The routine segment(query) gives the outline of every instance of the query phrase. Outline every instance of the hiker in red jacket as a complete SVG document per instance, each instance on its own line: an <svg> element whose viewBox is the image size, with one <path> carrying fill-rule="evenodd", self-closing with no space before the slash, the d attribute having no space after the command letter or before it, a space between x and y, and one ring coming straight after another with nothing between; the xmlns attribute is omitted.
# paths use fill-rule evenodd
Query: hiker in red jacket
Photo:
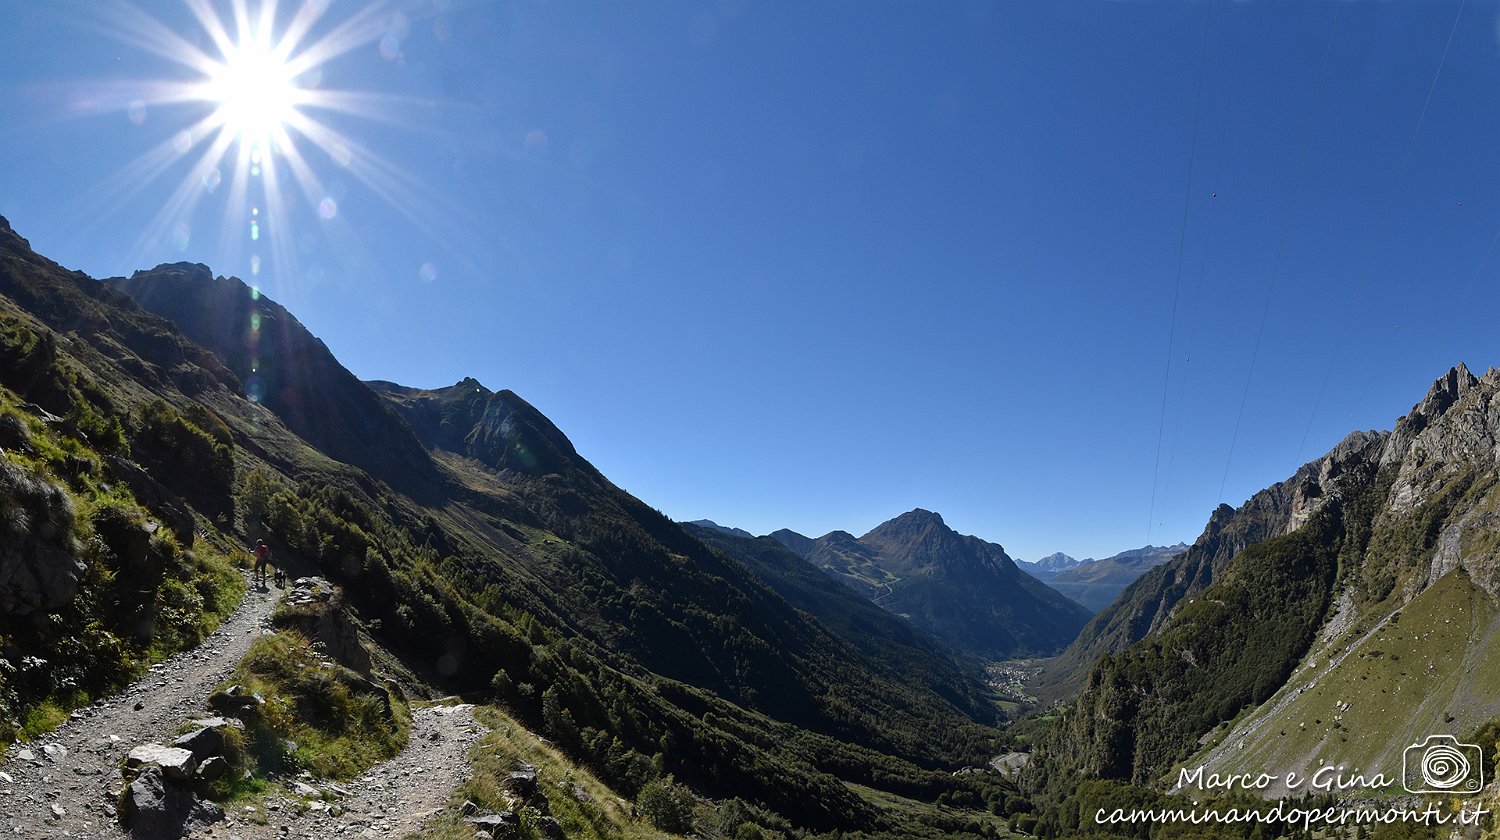
<svg viewBox="0 0 1500 840"><path fill-rule="evenodd" d="M263 540L257 540L254 552L255 558L253 575L263 583L266 581L269 562L270 550Z"/></svg>

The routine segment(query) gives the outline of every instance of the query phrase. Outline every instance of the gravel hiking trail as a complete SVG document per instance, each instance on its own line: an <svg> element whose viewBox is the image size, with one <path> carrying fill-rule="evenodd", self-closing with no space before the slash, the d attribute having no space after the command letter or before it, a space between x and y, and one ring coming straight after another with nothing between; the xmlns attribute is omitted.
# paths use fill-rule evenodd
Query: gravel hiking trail
<svg viewBox="0 0 1500 840"><path fill-rule="evenodd" d="M414 710L408 745L395 757L372 768L356 780L340 785L312 782L320 795L317 799L290 792L269 795L260 806L231 806L228 820L191 835L192 840L272 840L276 838L400 838L419 833L430 819L444 808L452 791L469 777L468 749L486 730L472 716L472 705L434 706Z"/></svg>
<svg viewBox="0 0 1500 840"><path fill-rule="evenodd" d="M269 627L269 617L283 590L251 585L241 603L202 644L158 664L124 691L78 711L55 731L32 742L12 745L0 756L0 837L120 840L131 838L115 821L116 795L121 786L120 763L130 749L144 742L163 742L184 723L207 714L205 699L215 686L228 679L254 640ZM218 840L265 840L291 837L399 838L418 831L446 805L449 794L471 774L467 749L486 730L473 718L471 705L429 706L414 710L408 745L397 755L343 786L309 780L317 789L274 788L258 805L229 805L226 819L190 836Z"/></svg>
<svg viewBox="0 0 1500 840"><path fill-rule="evenodd" d="M78 711L55 731L32 742L12 744L0 759L0 837L8 835L27 838L123 838L127 836L114 822L115 792L121 787L120 762L129 750L143 742L160 741L191 718L205 716L205 699L214 686L227 679L267 623L281 590L251 584L239 606L200 645L157 664L124 691Z"/></svg>

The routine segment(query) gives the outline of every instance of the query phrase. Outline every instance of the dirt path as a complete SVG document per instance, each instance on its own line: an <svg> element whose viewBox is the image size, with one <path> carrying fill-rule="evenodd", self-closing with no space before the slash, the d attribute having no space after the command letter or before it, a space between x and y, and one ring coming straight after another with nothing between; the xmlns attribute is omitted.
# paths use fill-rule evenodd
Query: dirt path
<svg viewBox="0 0 1500 840"><path fill-rule="evenodd" d="M0 760L0 834L28 838L123 838L127 836L113 823L115 794L121 782L118 764L128 750L143 742L160 740L191 718L202 715L209 690L228 676L265 625L281 590L250 587L238 608L201 645L154 666L145 677L122 692L79 712L52 734L29 744L11 745Z"/></svg>
<svg viewBox="0 0 1500 840"><path fill-rule="evenodd" d="M428 707L414 712L409 745L394 758L372 768L359 779L344 785L317 785L327 797L326 801L291 795L266 797L263 811L238 809L223 823L196 833L193 838L224 840L271 840L275 838L400 838L421 830L427 820L445 806L451 791L469 777L468 747L486 730L473 717L470 705Z"/></svg>

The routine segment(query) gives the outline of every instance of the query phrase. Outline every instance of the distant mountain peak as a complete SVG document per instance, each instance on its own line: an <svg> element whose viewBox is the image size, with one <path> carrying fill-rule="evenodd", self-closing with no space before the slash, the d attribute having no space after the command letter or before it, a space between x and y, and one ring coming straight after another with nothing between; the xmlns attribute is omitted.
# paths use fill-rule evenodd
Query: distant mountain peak
<svg viewBox="0 0 1500 840"><path fill-rule="evenodd" d="M891 522L930 524L938 526L947 527L941 515L935 512L920 508L915 508L891 520Z"/></svg>
<svg viewBox="0 0 1500 840"><path fill-rule="evenodd" d="M1060 570L1075 567L1082 564L1094 562L1092 558L1079 560L1062 552L1056 552L1029 563L1031 565L1041 569L1052 570Z"/></svg>
<svg viewBox="0 0 1500 840"><path fill-rule="evenodd" d="M456 383L452 388L471 391L482 394L487 396L493 393L479 382L478 380L470 376L466 376Z"/></svg>
<svg viewBox="0 0 1500 840"><path fill-rule="evenodd" d="M773 532L769 536L790 550L802 559L806 559L808 555L816 545L816 541L798 532L783 528Z"/></svg>

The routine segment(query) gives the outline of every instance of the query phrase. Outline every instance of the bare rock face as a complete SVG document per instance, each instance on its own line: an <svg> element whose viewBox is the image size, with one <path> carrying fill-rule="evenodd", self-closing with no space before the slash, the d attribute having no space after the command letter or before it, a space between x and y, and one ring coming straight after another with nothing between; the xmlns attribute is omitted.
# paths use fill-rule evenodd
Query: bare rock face
<svg viewBox="0 0 1500 840"><path fill-rule="evenodd" d="M73 536L74 512L70 498L63 490L42 477L6 461L0 461L0 611L14 615L24 615L56 609L74 598L84 566L76 557L77 546Z"/></svg>
<svg viewBox="0 0 1500 840"><path fill-rule="evenodd" d="M1461 363L1435 382L1422 401L1398 421L1382 459L1382 465L1399 469L1387 500L1386 519L1410 516L1422 506L1439 499L1449 506L1427 573L1409 580L1403 594L1409 599L1452 569L1463 567L1474 581L1493 595L1500 595L1500 555L1483 536L1493 532L1500 518L1479 493L1464 495L1467 490L1490 479L1500 467L1500 371L1491 370L1476 379Z"/></svg>

